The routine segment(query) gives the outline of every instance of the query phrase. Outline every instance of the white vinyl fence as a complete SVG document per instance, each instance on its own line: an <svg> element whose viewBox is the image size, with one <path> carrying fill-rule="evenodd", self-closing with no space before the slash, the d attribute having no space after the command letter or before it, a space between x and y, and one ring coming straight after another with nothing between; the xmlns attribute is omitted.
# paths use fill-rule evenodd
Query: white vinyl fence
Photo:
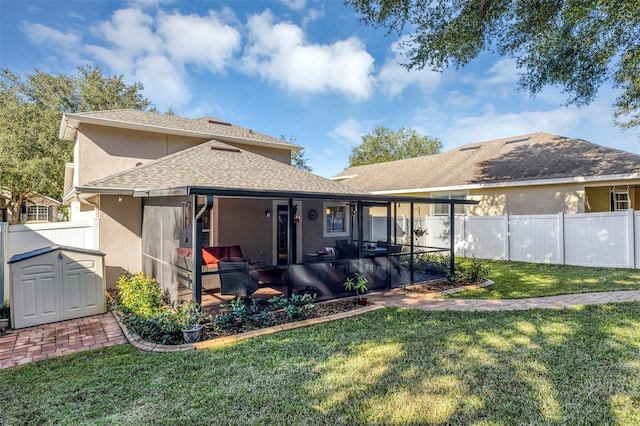
<svg viewBox="0 0 640 426"><path fill-rule="evenodd" d="M481 216L455 216L455 251L457 256L556 264L609 267L640 268L640 211L627 210L619 212L572 214ZM427 233L419 238L414 236L414 243L423 246L449 248L449 218L445 216L427 216L415 219L414 228L426 229ZM399 217L396 222L397 229L403 230L397 236L405 235L403 242L408 244L409 218ZM376 229L376 235L383 231ZM379 220L376 224L385 222Z"/></svg>
<svg viewBox="0 0 640 426"><path fill-rule="evenodd" d="M0 260L3 266L0 270L0 303L8 299L10 280L9 268L6 262L15 255L54 245L99 250L99 219L74 222L56 222L39 224L19 225L9 225L0 222Z"/></svg>

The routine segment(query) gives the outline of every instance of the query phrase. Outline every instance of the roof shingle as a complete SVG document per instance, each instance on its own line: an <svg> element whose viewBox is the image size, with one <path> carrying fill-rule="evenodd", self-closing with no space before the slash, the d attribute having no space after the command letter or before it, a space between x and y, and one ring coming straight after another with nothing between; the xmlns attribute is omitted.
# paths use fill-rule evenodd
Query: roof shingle
<svg viewBox="0 0 640 426"><path fill-rule="evenodd" d="M194 132L212 138L222 138L226 137L243 139L249 142L259 142L290 148L300 148L287 141L254 131L254 130L235 125L213 117L187 118L132 109L114 110L99 111L76 113L69 113L64 115L70 120L80 121L87 119L100 120L103 125L112 125L120 128L124 124L143 126L151 131L155 130L164 132L168 130Z"/></svg>
<svg viewBox="0 0 640 426"><path fill-rule="evenodd" d="M264 191L304 192L324 194L366 194L348 186L301 170L294 167L245 150L239 149L218 141L214 140L184 150L134 168L96 180L82 186L83 190L100 192L100 188L107 189L136 190L155 190L191 186L200 186L221 189Z"/></svg>
<svg viewBox="0 0 640 426"><path fill-rule="evenodd" d="M478 143L471 143L443 153L395 161L348 168L336 177L354 176L341 181L353 187L370 192L378 191L444 187L494 183L513 182L582 177L631 174L640 173L640 155L635 154L594 144L581 139L573 139L541 132L532 134L512 137Z"/></svg>

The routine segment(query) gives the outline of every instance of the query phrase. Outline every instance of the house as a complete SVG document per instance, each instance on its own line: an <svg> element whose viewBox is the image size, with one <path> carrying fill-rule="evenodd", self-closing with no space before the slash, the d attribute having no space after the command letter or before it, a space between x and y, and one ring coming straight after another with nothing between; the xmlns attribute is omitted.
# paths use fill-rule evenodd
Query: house
<svg viewBox="0 0 640 426"><path fill-rule="evenodd" d="M196 301L200 301L202 286L202 265L210 265L207 257L226 256L243 257L261 269L263 280L276 273L291 295L295 275L306 283L328 282L317 278L322 274L334 273L338 268L296 268L301 264L316 261L326 247L333 247L342 239L358 243L358 259L363 260L366 241L382 239L387 244L392 241L390 213L384 235L370 235L368 209L383 208L391 212L391 202L398 197L378 196L300 170L290 165L291 153L301 147L279 139L211 117L192 119L127 109L122 110L64 114L60 128L60 138L74 141L74 163L67 164L64 201L70 205L71 220L99 218L100 249L105 255L107 285L111 287L124 271L142 271L158 280L174 299L186 288ZM390 285L390 268L379 259L369 268L374 282L370 287ZM470 201L431 200L449 205L474 204ZM325 298L334 295L333 290L326 287L323 291ZM408 202L425 200L410 196L401 199Z"/></svg>
<svg viewBox="0 0 640 426"><path fill-rule="evenodd" d="M61 204L60 202L52 198L33 193L27 196L21 207L21 216L19 222L26 223L54 222L64 219L58 216L58 210ZM11 215L11 209L9 203L10 197L8 193L0 190L0 222L10 222L12 218Z"/></svg>
<svg viewBox="0 0 640 426"><path fill-rule="evenodd" d="M436 198L465 198L478 201L477 205L470 206L458 205L455 212L476 215L530 214L599 212L632 209L640 209L640 155L597 145L581 139L570 138L542 132L482 142L470 143L443 153L396 161L348 168L332 179L372 194L399 196L422 196ZM447 205L432 205L422 214L435 215L447 214Z"/></svg>

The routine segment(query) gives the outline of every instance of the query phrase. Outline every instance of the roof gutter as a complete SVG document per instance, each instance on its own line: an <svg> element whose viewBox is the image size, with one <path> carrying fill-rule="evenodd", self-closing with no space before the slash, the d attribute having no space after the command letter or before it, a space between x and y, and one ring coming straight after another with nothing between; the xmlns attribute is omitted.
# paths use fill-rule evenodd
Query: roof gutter
<svg viewBox="0 0 640 426"><path fill-rule="evenodd" d="M206 187L197 187L187 186L164 189L146 190L141 189L134 191L134 197L146 197L204 195L210 195L224 197L260 198L279 199L289 198L340 201L350 202L357 201L376 203L401 202L409 202L439 204L462 204L473 205L478 204L478 201L472 200L401 196L395 196L391 197L366 193L355 194L345 193L322 193L287 191L272 191L237 189Z"/></svg>
<svg viewBox="0 0 640 426"><path fill-rule="evenodd" d="M232 136L203 132L177 129L151 125L126 122L101 118L89 117L64 113L59 133L59 138L63 140L74 140L80 123L84 123L131 130L144 131L182 136L215 139L224 142L240 143L242 144L272 148L289 149L292 151L298 151L304 148L297 145L286 143L279 143L248 139ZM68 133L68 128L74 129Z"/></svg>
<svg viewBox="0 0 640 426"><path fill-rule="evenodd" d="M555 185L581 183L590 183L607 182L611 181L640 179L640 173L631 173L633 174L590 176L581 176L569 178L546 179L521 181L503 182L470 184L458 185L442 186L402 189L398 189L378 191L371 191L372 194L379 195L386 195L429 192L450 191L475 189L496 188L530 186Z"/></svg>

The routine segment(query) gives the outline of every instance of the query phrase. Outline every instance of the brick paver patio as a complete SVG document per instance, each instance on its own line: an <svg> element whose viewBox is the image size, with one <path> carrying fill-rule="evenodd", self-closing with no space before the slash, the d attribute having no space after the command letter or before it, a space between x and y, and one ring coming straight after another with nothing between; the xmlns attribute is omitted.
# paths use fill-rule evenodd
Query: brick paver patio
<svg viewBox="0 0 640 426"><path fill-rule="evenodd" d="M111 311L104 314L16 330L11 330L0 335L0 369L81 351L95 349L128 342Z"/></svg>

